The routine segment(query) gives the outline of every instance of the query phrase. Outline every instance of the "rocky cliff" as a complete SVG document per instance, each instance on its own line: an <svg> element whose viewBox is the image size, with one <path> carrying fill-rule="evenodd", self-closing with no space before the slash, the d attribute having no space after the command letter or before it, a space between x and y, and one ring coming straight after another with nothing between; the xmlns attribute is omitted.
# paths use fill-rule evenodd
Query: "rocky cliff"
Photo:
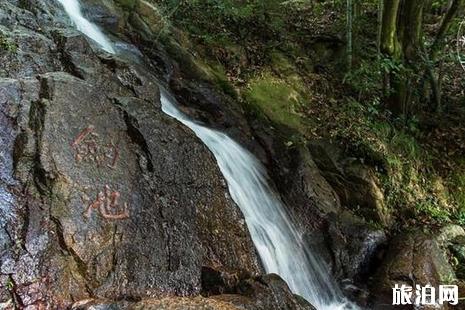
<svg viewBox="0 0 465 310"><path fill-rule="evenodd" d="M435 254L433 263L424 257L419 268L446 263L441 246L448 247L452 238L439 244L418 232L402 243L394 240L385 259L390 218L384 207L383 196L369 167L357 165L330 143L308 143L290 150L272 125L251 118L202 66L180 41L183 35L158 40L159 32L164 26L154 6L145 1L84 1L87 15L98 21L119 40L131 41L143 52L138 59L130 52L113 56L99 50L95 44L75 30L58 2L5 0L0 3L0 291L0 306L9 309L256 309L313 309L306 301L290 292L285 283L276 275L264 275L241 212L229 196L226 184L212 155L192 132L161 112L158 81L169 86L182 104L185 112L213 127L220 128L245 145L270 168L275 185L313 250L319 253L337 278L360 286L347 285L347 292L363 304L370 304L367 281L375 276L384 286L374 293L382 300L389 292L389 281L404 280L414 266L392 265L407 249L418 257L420 253L414 247L415 240L423 240ZM424 281L441 278L452 270L438 267L438 271L424 276ZM119 42L125 50L132 51L133 47ZM359 205L363 216L353 210ZM382 269L375 266L384 259ZM368 217L383 225L374 225Z"/></svg>
<svg viewBox="0 0 465 310"><path fill-rule="evenodd" d="M181 296L199 295L205 268L249 276L259 274L260 266L241 213L229 197L225 184L212 156L191 132L161 113L158 87L149 70L112 56L101 54L81 35L64 22L61 8L53 3L7 1L0 4L1 41L12 46L1 50L0 80L2 155L0 159L2 228L1 233L1 299L5 304L42 309L41 307L64 308L80 300L103 298L111 300L138 300L144 297Z"/></svg>

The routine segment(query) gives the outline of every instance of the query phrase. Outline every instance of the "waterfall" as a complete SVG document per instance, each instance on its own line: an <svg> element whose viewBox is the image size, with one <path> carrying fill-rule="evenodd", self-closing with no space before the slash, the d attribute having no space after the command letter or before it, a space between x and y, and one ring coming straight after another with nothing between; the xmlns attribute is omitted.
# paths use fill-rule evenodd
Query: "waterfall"
<svg viewBox="0 0 465 310"><path fill-rule="evenodd" d="M347 302L331 277L324 263L315 255L308 250L301 236L291 221L278 195L274 193L268 182L269 178L263 165L248 151L224 133L206 127L193 121L176 107L176 101L167 91L161 88L161 102L163 112L189 127L197 136L212 152L227 183L232 198L242 211L255 246L267 273L275 273L279 275L286 281L293 292L304 297L319 310L357 309L357 306ZM59 0L64 6L66 11L79 29L92 29L92 31L82 32L97 42L106 50L112 54L113 48L109 41L96 26L83 18L80 12L78 0Z"/></svg>
<svg viewBox="0 0 465 310"><path fill-rule="evenodd" d="M99 44L101 48L109 53L115 54L115 51L113 45L110 40L106 37L96 25L85 18L82 14L81 8L79 0L56 0L61 3L65 10L67 14L78 30L91 39Z"/></svg>
<svg viewBox="0 0 465 310"><path fill-rule="evenodd" d="M174 101L169 94L162 90L161 95L162 110L167 114L176 119L192 130L212 152L227 183L232 198L242 211L255 246L267 273L275 273L281 276L287 283L293 292L306 298L319 310L335 310L348 308L340 292L323 264L319 263L316 257L308 251L303 240L287 214L284 205L268 184L268 176L264 167L252 154L224 133L206 127L192 121L175 106Z"/></svg>

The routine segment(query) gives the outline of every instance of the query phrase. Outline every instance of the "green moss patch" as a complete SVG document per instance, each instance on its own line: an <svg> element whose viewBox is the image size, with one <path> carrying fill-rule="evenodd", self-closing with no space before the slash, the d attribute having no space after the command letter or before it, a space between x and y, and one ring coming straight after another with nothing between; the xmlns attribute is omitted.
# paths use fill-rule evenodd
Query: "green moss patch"
<svg viewBox="0 0 465 310"><path fill-rule="evenodd" d="M262 76L252 79L244 93L244 97L249 105L252 105L252 109L257 108L272 122L287 126L300 132L305 134L305 128L303 119L299 112L305 100L299 90L299 85L288 84L288 81L276 77L269 73L267 73Z"/></svg>
<svg viewBox="0 0 465 310"><path fill-rule="evenodd" d="M0 51L3 50L12 53L16 52L17 48L17 47L16 43L9 38L8 38L0 32Z"/></svg>

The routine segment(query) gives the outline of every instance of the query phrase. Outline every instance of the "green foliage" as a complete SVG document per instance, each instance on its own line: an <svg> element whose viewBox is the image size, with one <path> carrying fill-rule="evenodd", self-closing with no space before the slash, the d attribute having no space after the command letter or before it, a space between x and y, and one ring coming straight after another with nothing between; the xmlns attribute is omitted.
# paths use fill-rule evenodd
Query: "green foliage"
<svg viewBox="0 0 465 310"><path fill-rule="evenodd" d="M343 81L351 87L357 94L359 98L364 98L376 96L379 96L382 86L381 82L382 80L382 74L380 66L375 62L367 61L363 60L360 65L352 70L346 74Z"/></svg>
<svg viewBox="0 0 465 310"><path fill-rule="evenodd" d="M11 278L8 278L7 283L6 281L6 286L7 290L12 291L13 291L14 287L14 283Z"/></svg>
<svg viewBox="0 0 465 310"><path fill-rule="evenodd" d="M456 219L457 215L453 205L453 200L448 197L444 183L434 170L431 155L420 145L416 136L418 130L418 120L414 118L405 123L405 120L393 121L385 115L378 101L372 101L360 102L352 98L340 105L337 113L332 114L335 124L327 129L332 138L345 142L350 149L351 155L359 157L363 162L368 163L377 167L384 191L387 205L391 208L395 214L409 223L431 223L442 224L450 222Z"/></svg>
<svg viewBox="0 0 465 310"><path fill-rule="evenodd" d="M465 167L463 161L460 166L458 166L456 170L453 174L450 179L451 195L454 199L456 203L457 210L456 214L456 218L459 224L465 225L465 170L464 172Z"/></svg>
<svg viewBox="0 0 465 310"><path fill-rule="evenodd" d="M273 15L273 12L277 7L281 1L274 0L270 1L254 0L245 1L235 0L193 0L191 1L183 1L180 6L178 1L165 1L165 7L167 11L172 10L177 7L176 20L194 36L205 40L209 43L220 42L224 40L233 41L239 41L249 37L262 38L266 39L273 35L282 31L284 24L278 15Z"/></svg>
<svg viewBox="0 0 465 310"><path fill-rule="evenodd" d="M15 53L17 51L17 47L16 43L11 40L1 33L0 34L0 50L3 50L11 53Z"/></svg>
<svg viewBox="0 0 465 310"><path fill-rule="evenodd" d="M393 151L408 159L415 160L420 159L420 148L415 138L402 130L395 130L394 128L393 132L392 137L390 141L390 145Z"/></svg>
<svg viewBox="0 0 465 310"><path fill-rule="evenodd" d="M435 0L431 1L431 9L434 13L436 10L436 12L441 10L448 5L449 1L447 0Z"/></svg>
<svg viewBox="0 0 465 310"><path fill-rule="evenodd" d="M387 73L400 75L401 74L407 70L403 64L403 63L398 60L392 58L386 57L381 59L380 64L380 65L382 72Z"/></svg>
<svg viewBox="0 0 465 310"><path fill-rule="evenodd" d="M465 172L461 171L460 170L462 169L458 169L459 171L453 176L453 181L455 189L455 193L454 194L457 201L457 204L462 207L462 208L465 213Z"/></svg>
<svg viewBox="0 0 465 310"><path fill-rule="evenodd" d="M459 225L465 226L465 210L460 210L457 214L457 221Z"/></svg>
<svg viewBox="0 0 465 310"><path fill-rule="evenodd" d="M382 82L385 74L389 74L392 76L409 76L413 77L413 72L409 70L398 60L388 57L384 57L379 59L361 59L357 67L345 74L343 82L348 85L357 96L358 100L366 100L381 101L380 96L383 92L383 86Z"/></svg>
<svg viewBox="0 0 465 310"><path fill-rule="evenodd" d="M412 136L407 127L398 127L391 123L382 110L379 98L375 97L372 101L367 101L363 103L351 98L340 108L338 117L342 119L342 126L336 127L332 134L345 139L350 138L350 143L354 146L360 147L360 152L376 158L385 158L387 166L389 166L389 161L397 162L397 159L389 157L392 155L403 160L414 161L419 161L425 159L415 138Z"/></svg>
<svg viewBox="0 0 465 310"><path fill-rule="evenodd" d="M445 223L450 222L451 218L451 213L446 209L442 206L439 203L435 198L430 196L423 200L419 201L416 205L416 210L419 215L424 215L431 219L432 219L439 223Z"/></svg>
<svg viewBox="0 0 465 310"><path fill-rule="evenodd" d="M209 76L212 81L224 92L234 98L238 97L236 91L232 85L228 80L225 72L223 67L219 64L209 65L204 65L200 64L204 69Z"/></svg>
<svg viewBox="0 0 465 310"><path fill-rule="evenodd" d="M303 130L302 121L301 117L298 112L299 108L303 103L303 98L298 89L298 85L290 85L285 81L275 77L270 74L266 74L256 78L250 82L249 86L244 95L248 103L259 109L263 113L271 120L276 123L290 127L298 131Z"/></svg>

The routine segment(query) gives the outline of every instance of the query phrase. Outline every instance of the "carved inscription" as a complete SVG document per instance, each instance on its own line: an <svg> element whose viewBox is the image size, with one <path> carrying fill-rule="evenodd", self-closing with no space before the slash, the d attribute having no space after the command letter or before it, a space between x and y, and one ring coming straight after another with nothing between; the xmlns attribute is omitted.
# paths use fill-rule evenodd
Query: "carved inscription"
<svg viewBox="0 0 465 310"><path fill-rule="evenodd" d="M71 143L71 147L75 153L74 158L77 163L86 162L95 164L98 168L115 168L119 159L120 154L116 144L112 141L106 144L97 132L96 134L94 125L89 125L78 134ZM104 188L96 194L94 201L86 195L81 198L86 206L83 217L90 218L94 210L99 213L103 218L111 220L119 220L129 218L129 207L127 202L121 203L121 196L120 192L112 190L108 184L105 184Z"/></svg>
<svg viewBox="0 0 465 310"><path fill-rule="evenodd" d="M122 204L120 202L121 195L120 192L111 190L110 186L105 185L103 191L98 192L93 202L89 197L83 197L83 202L88 205L83 215L87 218L90 218L94 210L100 213L101 216L106 219L116 220L128 218L129 216L129 208L126 202Z"/></svg>
<svg viewBox="0 0 465 310"><path fill-rule="evenodd" d="M71 145L75 152L75 161L79 163L82 162L90 162L94 163L98 166L105 166L111 168L115 168L119 159L119 150L113 141L106 143L102 142L99 135L95 131L94 126L90 125L82 130L74 140Z"/></svg>

